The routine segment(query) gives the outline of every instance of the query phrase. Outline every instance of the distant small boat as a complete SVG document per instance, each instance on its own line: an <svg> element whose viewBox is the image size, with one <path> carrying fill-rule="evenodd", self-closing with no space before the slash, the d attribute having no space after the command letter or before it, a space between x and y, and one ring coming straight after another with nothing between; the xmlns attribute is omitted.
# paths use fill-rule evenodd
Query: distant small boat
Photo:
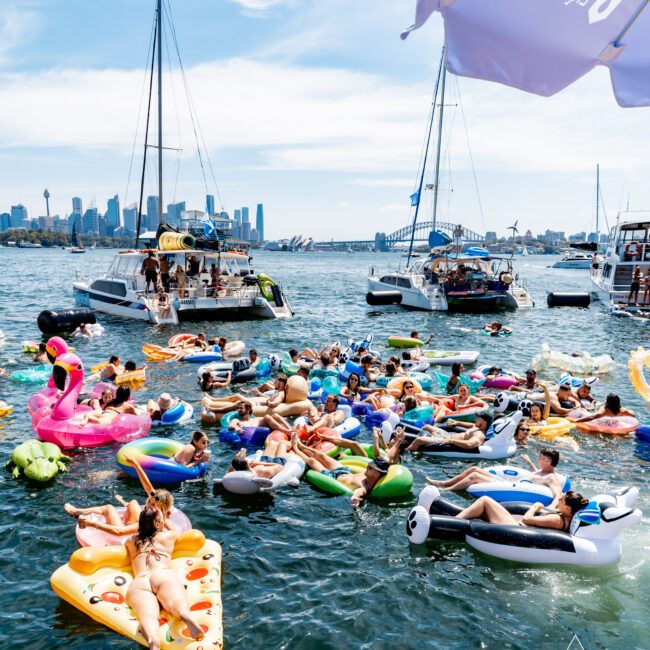
<svg viewBox="0 0 650 650"><path fill-rule="evenodd" d="M96 242L93 242L92 247L91 245L90 250L95 250L96 248Z"/></svg>

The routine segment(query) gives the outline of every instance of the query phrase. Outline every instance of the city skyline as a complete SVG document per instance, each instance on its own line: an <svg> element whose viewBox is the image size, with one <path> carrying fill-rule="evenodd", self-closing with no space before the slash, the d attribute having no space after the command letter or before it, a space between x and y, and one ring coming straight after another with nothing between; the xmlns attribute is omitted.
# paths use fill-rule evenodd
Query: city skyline
<svg viewBox="0 0 650 650"><path fill-rule="evenodd" d="M254 194L273 215L273 238L290 237L298 229L323 240L335 237L370 238L375 231L391 232L411 221L408 197L413 191L442 35L442 24L437 16L404 43L398 34L413 21L413 3L325 0L235 0L218 4L208 0L171 2L188 80L212 161L219 191L200 182L200 165L188 148L194 137L185 121L176 135L172 97L167 93L165 108L170 121L165 138L173 148L185 143L182 153L166 152L163 204L175 204L181 195L188 205L203 209L205 193L215 196L215 209L232 211ZM0 166L5 182L0 190L0 206L24 204L32 215L44 211L43 186L49 187L51 214L66 214L70 195L82 196L85 202L118 194L122 207L137 201L138 172L129 173L137 113L137 99L141 95L146 57L146 35L151 29L153 2L115 0L110 9L73 0L16 3L0 8L0 78ZM650 208L650 189L644 180L650 172L650 163L643 154L649 142L642 109L620 109L613 101L606 70L597 70L554 98L539 98L485 82L449 77L449 89L463 100L453 99L456 128L445 136L444 160L451 170L442 193L442 217L477 231L503 231L517 219L539 228L561 229L568 222L579 231L592 229L596 162L602 164L601 185L609 222L629 201L632 209ZM154 174L145 178L146 194L156 194ZM73 19L79 37L69 40L67 30ZM88 112L88 97L100 98ZM182 82L174 65L174 85Z"/></svg>

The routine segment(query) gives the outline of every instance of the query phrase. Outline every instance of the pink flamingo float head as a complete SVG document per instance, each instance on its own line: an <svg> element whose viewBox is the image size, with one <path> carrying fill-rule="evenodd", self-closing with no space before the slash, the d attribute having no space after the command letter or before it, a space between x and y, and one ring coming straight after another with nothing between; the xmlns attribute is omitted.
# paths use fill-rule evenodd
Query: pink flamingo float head
<svg viewBox="0 0 650 650"><path fill-rule="evenodd" d="M52 376L56 387L60 390L64 390L63 394L56 403L52 411L51 418L57 420L63 420L72 418L75 414L78 396L83 385L84 375L83 364L77 355L67 352L58 357L54 363ZM67 390L65 386L66 380L66 376L70 376Z"/></svg>
<svg viewBox="0 0 650 650"><path fill-rule="evenodd" d="M69 348L66 342L60 337L56 336L51 338L47 341L46 348L46 353L50 363L54 364L57 357L69 352ZM54 380L54 375L53 372L48 380L47 387L55 389L56 387Z"/></svg>

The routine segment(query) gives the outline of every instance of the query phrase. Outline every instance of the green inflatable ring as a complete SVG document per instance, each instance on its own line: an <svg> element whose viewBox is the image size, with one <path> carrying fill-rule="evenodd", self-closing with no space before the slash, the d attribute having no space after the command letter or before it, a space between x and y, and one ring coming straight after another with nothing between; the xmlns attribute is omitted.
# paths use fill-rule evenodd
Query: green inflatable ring
<svg viewBox="0 0 650 650"><path fill-rule="evenodd" d="M268 301L272 301L274 299L272 291L271 292L270 287L277 285L269 276L263 273L259 273L257 276L260 288L260 292L264 298Z"/></svg>
<svg viewBox="0 0 650 650"><path fill-rule="evenodd" d="M409 469L401 465L392 465L389 469L388 474L381 478L370 493L370 498L387 498L406 495L412 490L413 477ZM336 480L313 470L308 470L306 474L307 481L316 488L326 493L334 495L353 495L353 490ZM349 467L353 474L363 472L361 465L371 462L370 458L354 456L347 456L341 461L342 465Z"/></svg>
<svg viewBox="0 0 650 650"><path fill-rule="evenodd" d="M281 367L282 372L289 377L297 374L300 367L299 364L292 362L290 356L288 352L284 352L282 356Z"/></svg>
<svg viewBox="0 0 650 650"><path fill-rule="evenodd" d="M309 373L309 378L311 379L316 377L323 379L329 377L338 377L339 374L337 370L328 369L322 368L312 368Z"/></svg>

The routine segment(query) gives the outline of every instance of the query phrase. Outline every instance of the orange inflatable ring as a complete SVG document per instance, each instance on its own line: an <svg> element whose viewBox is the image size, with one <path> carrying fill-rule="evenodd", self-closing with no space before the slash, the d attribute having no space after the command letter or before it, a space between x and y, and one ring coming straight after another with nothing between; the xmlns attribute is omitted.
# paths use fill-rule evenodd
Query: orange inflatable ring
<svg viewBox="0 0 650 650"><path fill-rule="evenodd" d="M419 382L408 376L403 376L399 377L396 377L390 380L386 388L390 391L397 391L400 395L403 391L403 384L407 381L413 384L415 388L415 392L418 393L424 392Z"/></svg>

